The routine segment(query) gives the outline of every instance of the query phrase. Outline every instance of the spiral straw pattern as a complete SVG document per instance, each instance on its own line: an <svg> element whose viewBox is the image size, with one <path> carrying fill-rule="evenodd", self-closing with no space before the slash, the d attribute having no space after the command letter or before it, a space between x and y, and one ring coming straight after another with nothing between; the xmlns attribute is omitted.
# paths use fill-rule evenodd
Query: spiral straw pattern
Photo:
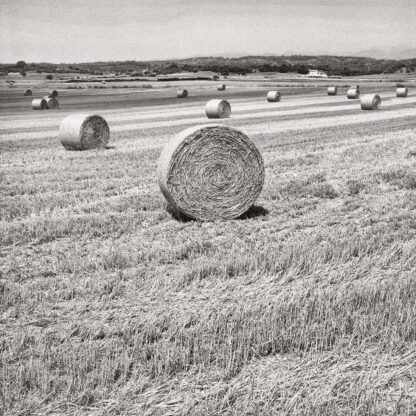
<svg viewBox="0 0 416 416"><path fill-rule="evenodd" d="M49 96L45 96L44 99L46 101L47 109L59 109L59 103L57 99Z"/></svg>
<svg viewBox="0 0 416 416"><path fill-rule="evenodd" d="M61 142L65 149L70 150L88 150L98 148L104 148L110 140L110 132L109 127L105 119L98 115L82 114L72 114L62 120L59 131L59 135Z"/></svg>
<svg viewBox="0 0 416 416"><path fill-rule="evenodd" d="M233 219L238 217L251 207L259 195L263 186L265 175L263 158L253 142L242 132L232 128L220 125L194 126L184 130L168 142L161 153L158 164L158 177L160 189L170 205L175 211L197 220L205 221Z"/></svg>

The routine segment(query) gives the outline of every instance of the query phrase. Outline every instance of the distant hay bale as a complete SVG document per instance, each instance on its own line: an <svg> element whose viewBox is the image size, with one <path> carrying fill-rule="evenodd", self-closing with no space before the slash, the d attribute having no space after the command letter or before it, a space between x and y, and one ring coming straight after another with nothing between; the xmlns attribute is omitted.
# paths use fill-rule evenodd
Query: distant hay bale
<svg viewBox="0 0 416 416"><path fill-rule="evenodd" d="M57 99L49 96L45 96L44 98L46 102L47 106L47 109L59 109L59 103Z"/></svg>
<svg viewBox="0 0 416 416"><path fill-rule="evenodd" d="M56 90L52 90L50 91L48 96L51 98L56 98L58 95L58 91Z"/></svg>
<svg viewBox="0 0 416 416"><path fill-rule="evenodd" d="M381 98L379 95L375 94L368 94L361 97L361 108L364 110L374 110L379 109L379 108L381 104Z"/></svg>
<svg viewBox="0 0 416 416"><path fill-rule="evenodd" d="M47 109L47 104L45 99L43 98L32 99L32 109L35 110L42 110Z"/></svg>
<svg viewBox="0 0 416 416"><path fill-rule="evenodd" d="M180 89L178 90L177 91L177 98L184 98L188 97L188 91L185 89Z"/></svg>
<svg viewBox="0 0 416 416"><path fill-rule="evenodd" d="M205 111L208 118L227 118L230 116L231 112L231 107L228 101L224 100L217 99L213 99L213 100L208 101L205 107Z"/></svg>
<svg viewBox="0 0 416 416"><path fill-rule="evenodd" d="M330 86L332 87L328 87L327 92L328 95L331 96L336 96L337 94L338 89L337 86Z"/></svg>
<svg viewBox="0 0 416 416"><path fill-rule="evenodd" d="M355 87L351 87L347 92L347 98L350 99L358 99L360 95L359 88Z"/></svg>
<svg viewBox="0 0 416 416"><path fill-rule="evenodd" d="M408 88L406 87L400 87L396 89L396 96L399 97L407 97L408 95Z"/></svg>
<svg viewBox="0 0 416 416"><path fill-rule="evenodd" d="M217 86L217 90L220 91L222 91L226 89L226 85L225 84L221 84Z"/></svg>
<svg viewBox="0 0 416 416"><path fill-rule="evenodd" d="M270 102L279 102L281 100L281 96L280 92L276 91L269 91L267 94L267 101Z"/></svg>
<svg viewBox="0 0 416 416"><path fill-rule="evenodd" d="M193 126L184 130L171 139L165 146L158 161L158 180L161 191L176 214L180 213L197 220L206 221L221 219L234 219L246 212L253 204L262 190L265 174L263 158L253 142L241 131L222 125Z"/></svg>
<svg viewBox="0 0 416 416"><path fill-rule="evenodd" d="M109 127L105 119L98 115L84 114L77 113L67 116L62 120L59 131L59 137L61 142L65 149L70 150L88 150L98 148L104 148L110 140L110 132Z"/></svg>
<svg viewBox="0 0 416 416"><path fill-rule="evenodd" d="M32 96L32 91L31 89L27 89L25 90L23 95L26 96Z"/></svg>

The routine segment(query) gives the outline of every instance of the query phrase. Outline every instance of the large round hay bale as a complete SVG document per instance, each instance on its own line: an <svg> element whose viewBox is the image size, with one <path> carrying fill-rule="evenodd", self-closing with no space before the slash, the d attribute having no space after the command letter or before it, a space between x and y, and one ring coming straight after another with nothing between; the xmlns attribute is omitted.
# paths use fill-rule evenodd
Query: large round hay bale
<svg viewBox="0 0 416 416"><path fill-rule="evenodd" d="M184 98L188 97L188 91L185 89L180 89L178 90L177 91L177 98Z"/></svg>
<svg viewBox="0 0 416 416"><path fill-rule="evenodd" d="M23 95L26 96L32 96L32 91L31 89L27 89L25 90Z"/></svg>
<svg viewBox="0 0 416 416"><path fill-rule="evenodd" d="M374 110L379 109L379 108L381 104L381 97L377 94L367 94L363 96L362 96L360 102L361 100L361 108L364 110Z"/></svg>
<svg viewBox="0 0 416 416"><path fill-rule="evenodd" d="M396 96L399 97L407 97L408 95L408 88L406 87L400 87L396 89Z"/></svg>
<svg viewBox="0 0 416 416"><path fill-rule="evenodd" d="M281 96L280 92L276 91L269 91L267 94L267 101L270 102L279 102L281 100Z"/></svg>
<svg viewBox="0 0 416 416"><path fill-rule="evenodd" d="M198 220L234 219L246 212L253 204L262 190L265 175L263 158L253 142L241 131L223 125L206 125L192 127L184 130L171 139L165 146L158 161L158 178L160 189L171 207L176 212Z"/></svg>
<svg viewBox="0 0 416 416"><path fill-rule="evenodd" d="M359 88L358 89L355 87L351 87L347 92L347 98L350 99L358 99L360 95Z"/></svg>
<svg viewBox="0 0 416 416"><path fill-rule="evenodd" d="M226 85L225 84L221 84L217 86L217 90L220 91L222 91L226 89Z"/></svg>
<svg viewBox="0 0 416 416"><path fill-rule="evenodd" d="M327 92L328 96L336 96L337 94L338 89L337 86L330 86L332 87L328 87Z"/></svg>
<svg viewBox="0 0 416 416"><path fill-rule="evenodd" d="M205 107L205 111L208 118L227 118L230 116L231 112L231 107L228 101L224 100L217 99L213 99L213 100L208 101Z"/></svg>
<svg viewBox="0 0 416 416"><path fill-rule="evenodd" d="M59 103L57 99L49 96L45 96L44 98L46 102L47 106L47 109L59 109Z"/></svg>
<svg viewBox="0 0 416 416"><path fill-rule="evenodd" d="M47 104L45 99L43 98L32 99L32 109L35 110L42 110L47 109Z"/></svg>
<svg viewBox="0 0 416 416"><path fill-rule="evenodd" d="M58 91L56 90L52 90L50 91L48 96L51 98L56 98L58 95Z"/></svg>
<svg viewBox="0 0 416 416"><path fill-rule="evenodd" d="M109 127L105 119L99 115L83 114L76 113L68 116L62 120L59 131L59 137L61 142L65 149L70 150L88 150L98 148L104 148L110 140L110 132Z"/></svg>

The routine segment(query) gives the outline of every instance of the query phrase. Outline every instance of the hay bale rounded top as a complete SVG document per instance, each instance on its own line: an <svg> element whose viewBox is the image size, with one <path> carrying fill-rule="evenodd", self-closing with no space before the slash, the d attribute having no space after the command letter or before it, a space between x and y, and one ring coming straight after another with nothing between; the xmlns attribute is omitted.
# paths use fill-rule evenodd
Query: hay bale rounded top
<svg viewBox="0 0 416 416"><path fill-rule="evenodd" d="M58 91L56 90L51 90L49 93L49 97L52 98L56 98L58 95Z"/></svg>
<svg viewBox="0 0 416 416"><path fill-rule="evenodd" d="M379 109L379 108L381 104L381 97L377 94L368 94L361 97L361 108L364 110L374 110Z"/></svg>
<svg viewBox="0 0 416 416"><path fill-rule="evenodd" d="M407 97L408 95L408 88L406 87L398 87L396 90L396 96L399 97Z"/></svg>
<svg viewBox="0 0 416 416"><path fill-rule="evenodd" d="M330 86L332 87L328 87L327 92L328 95L333 96L337 95L338 88L336 87L338 86Z"/></svg>
<svg viewBox="0 0 416 416"><path fill-rule="evenodd" d="M158 161L158 178L160 189L170 205L176 213L180 213L197 220L234 219L246 212L253 204L262 190L265 175L263 159L260 153L252 141L241 131L221 125L206 125L192 127L184 130L171 139L165 146Z"/></svg>
<svg viewBox="0 0 416 416"><path fill-rule="evenodd" d="M31 89L27 89L25 90L23 95L26 96L32 96L32 91Z"/></svg>
<svg viewBox="0 0 416 416"><path fill-rule="evenodd" d="M220 91L222 91L226 89L226 85L225 84L221 84L217 86L217 90Z"/></svg>
<svg viewBox="0 0 416 416"><path fill-rule="evenodd" d="M80 113L82 114L73 114L68 116L62 120L59 131L59 137L61 142L65 149L70 150L88 150L98 148L104 148L110 140L110 132L109 127L105 119L99 115Z"/></svg>
<svg viewBox="0 0 416 416"><path fill-rule="evenodd" d="M188 91L185 89L180 89L178 90L177 91L177 98L184 98L188 97Z"/></svg>
<svg viewBox="0 0 416 416"><path fill-rule="evenodd" d="M279 91L269 91L267 94L267 101L270 102L279 102L281 99L281 95Z"/></svg>
<svg viewBox="0 0 416 416"><path fill-rule="evenodd" d="M231 107L228 101L224 100L217 99L213 99L213 100L208 101L205 107L205 111L208 118L228 118L231 114Z"/></svg>
<svg viewBox="0 0 416 416"><path fill-rule="evenodd" d="M45 99L43 98L32 99L32 109L35 110L42 110L47 109L47 104Z"/></svg>

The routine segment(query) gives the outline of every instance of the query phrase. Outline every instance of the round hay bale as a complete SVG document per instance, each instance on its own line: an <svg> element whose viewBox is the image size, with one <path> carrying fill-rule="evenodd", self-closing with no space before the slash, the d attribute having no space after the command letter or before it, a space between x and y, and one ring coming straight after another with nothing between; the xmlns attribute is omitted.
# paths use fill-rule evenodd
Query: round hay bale
<svg viewBox="0 0 416 416"><path fill-rule="evenodd" d="M106 120L99 115L83 114L78 113L67 116L62 120L59 131L59 137L61 142L65 149L70 150L88 150L98 148L104 148L110 140L110 131Z"/></svg>
<svg viewBox="0 0 416 416"><path fill-rule="evenodd" d="M267 101L270 102L279 102L281 100L281 96L280 92L276 91L269 91L267 94Z"/></svg>
<svg viewBox="0 0 416 416"><path fill-rule="evenodd" d="M224 100L217 99L213 99L213 100L208 101L205 107L205 111L208 118L228 118L231 114L231 107L228 101Z"/></svg>
<svg viewBox="0 0 416 416"><path fill-rule="evenodd" d="M220 91L222 91L226 89L226 85L225 84L221 84L217 86L217 90Z"/></svg>
<svg viewBox="0 0 416 416"><path fill-rule="evenodd" d="M171 207L177 214L181 213L193 219L204 221L210 221L218 219L234 219L246 212L253 204L262 190L265 174L263 158L253 142L241 131L222 125L193 126L184 130L171 139L165 146L158 161L158 178L160 189Z"/></svg>
<svg viewBox="0 0 416 416"><path fill-rule="evenodd" d="M349 89L348 88L347 94L347 98L350 99L358 99L360 95L359 89L355 88L357 87L353 87Z"/></svg>
<svg viewBox="0 0 416 416"><path fill-rule="evenodd" d="M45 99L43 98L32 99L32 109L35 110L42 110L47 109L47 104Z"/></svg>
<svg viewBox="0 0 416 416"><path fill-rule="evenodd" d="M328 87L327 92L328 96L336 96L337 94L338 89L337 86L330 86L332 87Z"/></svg>
<svg viewBox="0 0 416 416"><path fill-rule="evenodd" d="M361 109L366 110L374 110L379 109L379 108L381 104L381 98L379 95L375 94L368 94L361 97Z"/></svg>
<svg viewBox="0 0 416 416"><path fill-rule="evenodd" d="M406 87L401 87L396 89L396 96L399 97L407 97L408 95L408 88Z"/></svg>
<svg viewBox="0 0 416 416"><path fill-rule="evenodd" d="M57 99L49 96L45 96L44 98L46 102L47 106L47 109L59 109L59 103Z"/></svg>
<svg viewBox="0 0 416 416"><path fill-rule="evenodd" d="M48 96L51 98L56 98L58 95L58 91L56 90L51 90Z"/></svg>
<svg viewBox="0 0 416 416"><path fill-rule="evenodd" d="M177 90L177 98L184 98L188 97L188 91L185 89L179 89L181 90Z"/></svg>
<svg viewBox="0 0 416 416"><path fill-rule="evenodd" d="M26 96L32 96L32 91L31 89L27 89L25 90L23 95Z"/></svg>

